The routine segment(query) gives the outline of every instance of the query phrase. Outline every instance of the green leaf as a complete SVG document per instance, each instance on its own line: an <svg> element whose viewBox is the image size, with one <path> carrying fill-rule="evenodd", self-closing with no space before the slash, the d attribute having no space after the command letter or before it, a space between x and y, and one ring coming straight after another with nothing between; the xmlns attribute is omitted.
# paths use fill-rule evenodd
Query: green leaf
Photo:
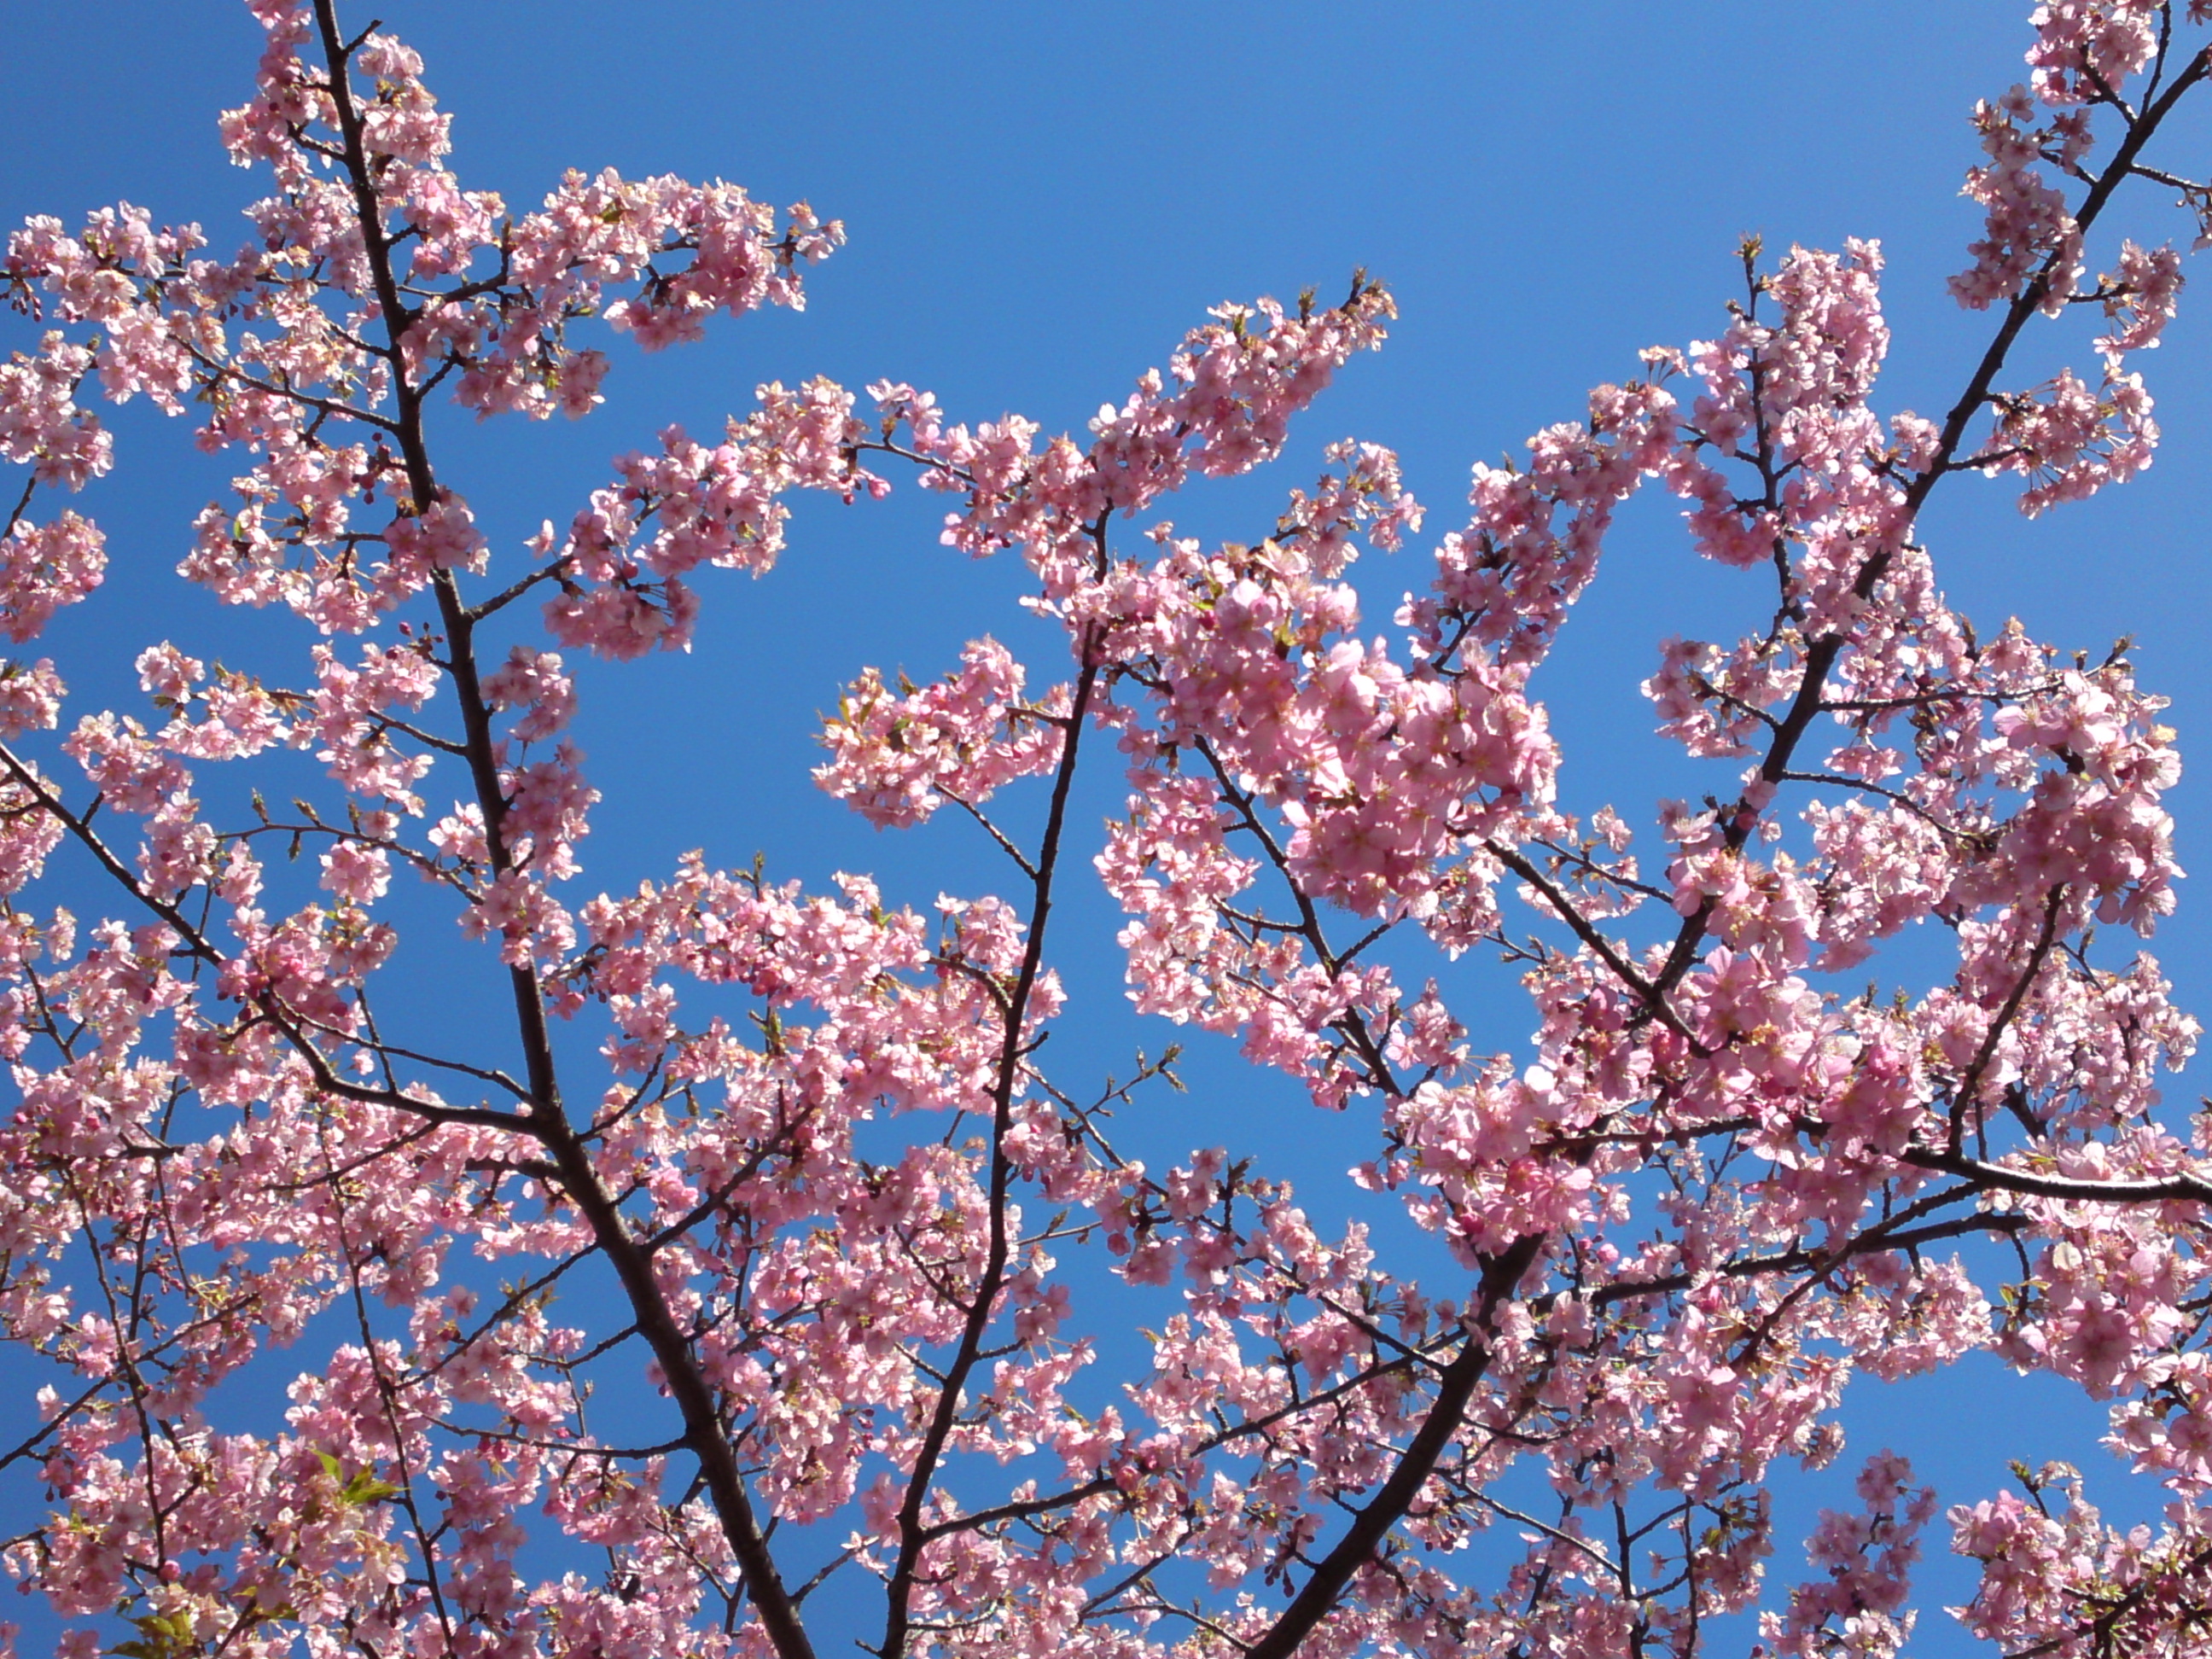
<svg viewBox="0 0 2212 1659"><path fill-rule="evenodd" d="M123 1659L171 1659L196 1647L191 1616L183 1613L143 1614L129 1620L140 1632L140 1638L118 1644L106 1651Z"/></svg>
<svg viewBox="0 0 2212 1659"><path fill-rule="evenodd" d="M354 1474L346 1483L340 1495L342 1501L349 1505L361 1506L387 1500L399 1494L400 1487L376 1477L371 1470L363 1468Z"/></svg>

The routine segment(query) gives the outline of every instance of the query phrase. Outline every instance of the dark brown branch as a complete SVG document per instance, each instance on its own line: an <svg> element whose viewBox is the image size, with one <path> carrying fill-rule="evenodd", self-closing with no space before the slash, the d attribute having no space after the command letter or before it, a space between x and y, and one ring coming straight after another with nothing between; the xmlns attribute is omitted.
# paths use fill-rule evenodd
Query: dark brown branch
<svg viewBox="0 0 2212 1659"><path fill-rule="evenodd" d="M1508 869L1534 888L1555 913L1611 970L1619 980L1635 992L1651 1014L1700 1054L1705 1050L1674 1012L1662 991L1650 981L1621 956L1613 943L1586 920L1533 862L1504 842L1486 842L1488 850Z"/></svg>
<svg viewBox="0 0 2212 1659"><path fill-rule="evenodd" d="M2038 939L2021 974L1991 1023L1970 1065L1955 1090L1949 1123L1948 1151L1955 1156L1961 1152L1965 1115L1971 1110L1983 1078L2007 1030L2017 1016L2051 951L2057 923L2066 890L2063 884L2053 887L2048 896Z"/></svg>
<svg viewBox="0 0 2212 1659"><path fill-rule="evenodd" d="M1446 1448L1466 1420L1468 1407L1492 1358L1487 1328L1499 1304L1512 1297L1540 1253L1544 1236L1534 1233L1519 1238L1485 1262L1462 1351L1446 1369L1430 1410L1389 1478L1313 1571L1285 1610L1248 1651L1249 1659L1287 1659L1333 1609L1358 1570L1374 1557L1389 1530L1409 1510Z"/></svg>
<svg viewBox="0 0 2212 1659"><path fill-rule="evenodd" d="M1931 461L1906 487L1902 522L1910 528L1937 483L1952 471L1970 424L1984 405L2021 330L2044 303L2066 250L2055 250L2013 300L1965 389L1946 416ZM2088 231L2121 183L2134 171L2136 155L2185 94L2208 74L2207 54L2198 51L2160 97L2148 104L2087 193L2074 218L2080 232ZM1759 769L1769 785L1779 784L1790 769L1796 748L1824 706L1823 687L1848 641L1848 634L1837 631L1814 641L1806 652L1802 683ZM1669 994L1692 966L1710 924L1712 907L1709 902L1684 921L1655 986L1662 995ZM1865 560L1852 588L1861 600L1870 597L1888 568L1891 555L1879 551ZM1754 815L1739 812L1723 830L1729 846L1740 849L1750 836Z"/></svg>
<svg viewBox="0 0 2212 1659"><path fill-rule="evenodd" d="M763 1626L781 1659L814 1659L813 1650L766 1545L710 1388L656 1281L650 1255L633 1237L562 1108L544 1000L533 968L510 968L509 979L531 1097L530 1123L560 1170L562 1182L614 1268L684 1421L685 1435ZM386 339L400 445L410 490L419 512L437 499L437 483L427 449L422 416L422 391L408 376L403 341L416 316L398 290L375 180L350 84L348 49L337 26L335 0L314 0L315 15L330 71L330 91L366 258ZM500 786L496 745L472 645L476 621L464 603L453 572L441 568L432 580L462 718L469 767L495 873L514 867L503 831L507 804Z"/></svg>
<svg viewBox="0 0 2212 1659"><path fill-rule="evenodd" d="M2046 1198L2118 1204L2177 1200L2212 1203L2212 1181L2189 1174L2136 1180L2096 1180L2043 1174L1928 1148L1906 1152L1902 1160L1919 1168L1960 1176L1983 1188Z"/></svg>
<svg viewBox="0 0 2212 1659"><path fill-rule="evenodd" d="M266 994L250 1004L311 1069L316 1088L325 1094L408 1113L436 1123L469 1124L526 1133L534 1133L531 1121L519 1115L483 1108L455 1107L410 1096L402 1091L358 1085L339 1075L305 1030L301 1017ZM72 813L33 769L4 744L0 744L0 768L35 799L38 808L60 823L135 902L171 927L185 955L220 969L228 960L174 904L150 895L90 826L89 814Z"/></svg>
<svg viewBox="0 0 2212 1659"><path fill-rule="evenodd" d="M1034 893L1021 967L1004 1007L999 1072L993 1091L994 1118L988 1199L989 1234L985 1264L956 1350L909 1474L898 1516L900 1546L886 1588L888 1610L880 1659L902 1659L911 1625L910 1607L921 1555L929 1536L921 1513L959 1413L961 1391L981 1357L1010 1255L1007 1212L1013 1168L1003 1148L1012 1127L1012 1100L1020 1075L1023 1025L1039 972L1084 723L1102 669L1096 659L1099 630L1086 628L1079 642L1082 665L1075 685L1033 880Z"/></svg>

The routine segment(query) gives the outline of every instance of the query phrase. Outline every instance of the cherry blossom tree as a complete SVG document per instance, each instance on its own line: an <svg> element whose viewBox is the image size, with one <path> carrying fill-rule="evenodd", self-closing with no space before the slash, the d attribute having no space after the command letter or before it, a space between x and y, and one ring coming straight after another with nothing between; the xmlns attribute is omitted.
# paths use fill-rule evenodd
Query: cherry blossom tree
<svg viewBox="0 0 2212 1659"><path fill-rule="evenodd" d="M25 470L0 556L0 1033L19 1102L0 1134L0 1310L27 1415L0 1462L36 1468L48 1501L5 1559L88 1656L811 1656L829 1607L878 1655L1158 1655L1897 1653L1934 1495L1888 1452L1857 1460L1857 1510L1777 1540L1774 1472L1838 1459L1844 1389L1990 1351L2109 1401L2114 1446L2169 1502L2158 1528L2108 1527L2062 1464L1949 1511L1949 1547L1979 1565L1964 1626L2010 1653L2212 1652L2212 1294L2205 1260L2212 1128L2160 1116L2157 1080L2198 1038L2138 937L2172 909L2174 738L2122 651L2080 657L1949 610L1916 527L1932 492L2012 477L2034 514L2128 480L2158 439L2137 361L2176 312L2182 257L2104 228L2122 192L2180 199L2183 235L2212 240L2212 188L2174 171L2158 139L2205 78L2212 0L2052 0L2035 9L2028 81L1976 110L1983 232L1952 289L1987 344L1941 413L1879 412L1881 250L1742 249L1743 285L1706 341L1651 349L1510 465L1474 467L1470 512L1384 629L1364 631L1348 566L1424 522L1389 451L1348 439L1246 544L1178 536L1164 498L1277 459L1297 417L1395 314L1381 284L1219 307L1078 437L954 414L907 384L769 386L718 434L667 430L538 530L481 524L436 442L451 417L587 416L608 368L603 329L658 349L801 290L842 228L723 184L571 173L527 211L462 185L416 53L319 0L248 0L266 50L222 142L268 182L238 252L127 204L13 234L3 276L29 341L0 371L0 450ZM926 686L860 667L825 728L820 786L879 826L957 814L1003 859L1004 889L907 908L860 875L824 893L693 856L587 886L577 855L598 799L569 741L580 662L684 648L722 569L769 571L799 489L875 498L898 483L942 494L951 549L1020 559L1066 653L1031 665L987 635ZM307 653L281 684L149 642L137 709L74 709L40 633L107 573L100 528L60 504L116 459L94 404L146 398L241 470L193 524L179 574L231 604L289 611ZM1103 1085L1054 1071L1053 907L1093 873L1122 912L1128 993L1141 1014L1228 1040L1367 1133L1356 1181L1403 1224L1323 1231L1258 1149L1198 1149L1148 1168L1119 1126L1168 1120L1176 1049ZM1683 800L1566 810L1536 674L1631 495L1654 483L1680 499L1693 552L1742 574L1741 637L1661 643L1644 692L1683 757ZM406 1030L399 973L504 999L478 1051L444 1052ZM1533 1054L1477 1054L1451 1003L1498 957L1540 1024ZM2015 348L2074 306L2102 314L2094 366L2023 385ZM1934 988L1851 989L1908 929L1950 956ZM1126 808L1088 841L1070 805L1080 768L1126 778ZM240 1431L234 1400L276 1367L289 1404Z"/></svg>

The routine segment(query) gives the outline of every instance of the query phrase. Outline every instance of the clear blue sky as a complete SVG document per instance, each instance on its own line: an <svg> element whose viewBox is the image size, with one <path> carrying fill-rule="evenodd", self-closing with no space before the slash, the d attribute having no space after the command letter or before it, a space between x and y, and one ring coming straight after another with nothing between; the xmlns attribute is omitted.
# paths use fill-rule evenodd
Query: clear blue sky
<svg viewBox="0 0 2212 1659"><path fill-rule="evenodd" d="M1342 434L1395 446L1432 516L1423 544L1364 573L1372 625L1420 575L1427 541L1459 522L1468 465L1581 410L1587 386L1634 373L1637 348L1716 331L1743 232L1832 247L1850 234L1884 241L1894 345L1881 407L1948 408L1990 327L1944 297L1976 220L1955 191L1975 152L1967 110L2020 77L2027 3L1398 5L938 5L386 0L377 15L427 55L430 82L458 118L456 170L524 209L569 166L721 177L846 220L851 246L810 277L810 310L724 325L707 345L646 359L618 349L607 409L581 425L445 422L441 474L469 496L500 546L572 511L618 453L673 419L710 431L764 379L909 380L965 420L1020 410L1054 428L1079 426L1221 299L1340 288L1363 264L1391 284L1403 313L1385 353L1352 364L1264 480L1170 504L1191 532L1249 538ZM689 847L818 882L835 868L874 869L908 902L992 879L951 825L919 839L878 836L811 788L815 714L863 662L933 676L985 629L1054 660L1008 602L1020 586L1011 562L973 567L935 545L936 501L905 489L880 507L802 501L786 563L763 583L710 582L698 650L586 680L581 740L609 799L587 850L592 878L625 885ZM2039 636L2097 652L2130 632L2144 682L2172 696L2185 757L2212 713L2203 540L2212 471L2211 320L2188 301L2163 349L2142 359L2167 436L2156 468L2130 487L2030 524L2002 485L1952 480L1923 525L1947 591L1987 635L2014 612ZM258 185L226 165L213 113L246 96L259 32L230 0L6 0L0 211L74 215L121 196L232 241L234 210ZM1666 633L1734 638L1744 594L1689 555L1664 501L1632 513L1544 680L1578 811L1609 799L1640 824L1655 799L1717 787L1654 739L1637 687ZM129 657L159 632L203 655L298 650L288 624L224 614L167 574L221 474L135 410L120 420L121 465L82 505L111 529L110 588L56 624L48 643L85 702L122 699ZM1942 1480L1947 1502L1986 1494L2009 1456L2051 1449L1952 1434L1946 1419L1980 1424L1996 1368L1978 1366L1856 1408L1856 1449L1894 1441ZM1318 1136L1291 1094L1201 1052L1184 1143ZM1073 905L1054 956L1104 1019L1077 1037L1103 1056L1170 1035L1121 1024L1107 907ZM2157 944L2189 1006L2212 1007L2205 908L2190 892ZM1510 980L1470 965L1458 981L1485 1043L1510 1045L1530 1022ZM2173 795L2185 867L2212 868L2203 770ZM2039 330L2012 385L2087 359L2087 327ZM2187 230L2154 191L2124 222L2160 240ZM2077 1442L2115 1509L2155 1505ZM2036 1385L2021 1396L2077 1425L2100 1422ZM1922 1626L1923 1652L1962 1650L1941 1618ZM1322 1176L1349 1158L1318 1139L1303 1156ZM2172 140L2202 155L2201 120Z"/></svg>

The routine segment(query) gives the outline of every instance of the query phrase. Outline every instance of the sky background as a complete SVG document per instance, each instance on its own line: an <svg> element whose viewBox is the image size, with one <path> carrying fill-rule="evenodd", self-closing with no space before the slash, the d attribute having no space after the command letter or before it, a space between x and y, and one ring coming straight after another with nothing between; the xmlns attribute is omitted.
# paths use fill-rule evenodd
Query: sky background
<svg viewBox="0 0 2212 1659"><path fill-rule="evenodd" d="M1074 430L1223 300L1341 290L1361 265L1389 283L1402 312L1385 352L1354 362L1297 429L1285 461L1256 478L1164 504L1186 532L1252 540L1338 436L1392 445L1431 517L1406 553L1360 568L1371 629L1423 574L1434 538L1461 522L1468 467L1582 410L1589 385L1635 374L1638 347L1700 338L1723 325L1741 235L1833 248L1850 234L1882 240L1893 346L1877 407L1947 410L1991 329L1943 293L1978 223L1956 187L1977 155L1967 112L2021 76L2026 3L1394 5L869 5L388 0L378 15L428 58L428 80L456 118L456 171L526 211L568 166L721 178L846 221L851 245L809 276L809 310L721 323L707 344L647 358L618 347L605 410L578 425L440 419L440 467L506 552L546 517L563 524L619 453L674 420L709 434L766 379L908 380L970 422L1012 410ZM942 503L898 480L893 501L850 508L801 500L784 565L764 581L712 580L696 651L586 678L580 739L607 801L586 850L589 880L624 887L690 848L820 885L834 869L873 870L902 902L1000 883L964 825L880 836L811 787L817 714L864 663L933 678L972 635L992 630L1051 673L1059 647L1013 607L1022 573L1010 559L973 565L935 544ZM1945 589L1987 636L2014 613L2039 637L2098 653L2131 633L2142 681L2171 696L2185 757L2212 711L2202 544L2212 454L2206 318L2188 300L2162 350L2141 357L2166 436L2156 468L2133 485L2030 523L2006 483L1949 480L1922 521ZM215 139L214 112L246 97L260 32L227 0L0 0L0 189L6 221L129 198L167 221L200 220L222 251L262 178L231 169ZM1655 493L1623 515L1602 573L1539 682L1565 751L1565 791L1574 811L1610 801L1641 826L1656 799L1725 787L1656 738L1638 690L1667 634L1733 640L1767 597L1689 553L1671 500ZM137 703L128 663L155 636L296 679L301 639L289 618L228 614L170 575L193 513L228 476L139 405L118 416L119 468L77 504L109 529L107 589L57 623L46 640L84 707ZM2103 1417L2058 1384L1976 1363L1923 1382L1854 1395L1851 1452L1907 1449L1951 1503L1988 1494L2011 1456L2082 1458L2111 1510L2150 1514L2158 1498L2088 1446ZM1278 1148L1325 1215L1346 1164L1370 1146L1203 1042L1162 1146L1245 1142ZM1084 1011L1062 1065L1103 1065L1176 1034L1122 1016L1112 909L1086 886L1055 919L1054 957ZM1469 961L1449 981L1483 1048L1522 1043L1531 1018L1509 977ZM2188 1007L2212 1006L2212 938L2190 891L2156 945ZM2081 320L2036 327L2004 384L2024 387L2091 356ZM2196 773L2172 796L2185 867L2203 866L2211 805ZM2115 218L2146 240L2188 236L2182 216L2148 189ZM469 1000L425 982L422 1026L466 1024ZM2165 140L2171 164L2201 172L2207 126L2191 121ZM1786 1508L1847 1501L1842 1474L1784 1489ZM1908 944L1884 972L1911 985L1941 959ZM1927 1605L1963 1590L1935 1537ZM1086 785L1087 823L1119 805L1110 768ZM1938 1614L1916 1650L1968 1650ZM1797 1564L1786 1527L1772 1570L1786 1581Z"/></svg>

